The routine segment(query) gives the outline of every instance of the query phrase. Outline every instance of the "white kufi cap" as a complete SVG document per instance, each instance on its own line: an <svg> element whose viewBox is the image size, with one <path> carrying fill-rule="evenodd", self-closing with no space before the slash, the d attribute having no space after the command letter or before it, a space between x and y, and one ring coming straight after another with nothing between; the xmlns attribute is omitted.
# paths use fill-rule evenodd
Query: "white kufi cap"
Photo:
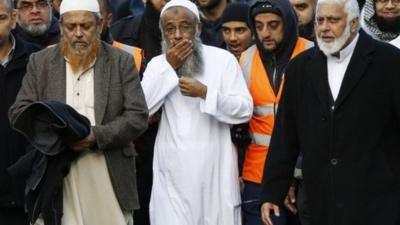
<svg viewBox="0 0 400 225"><path fill-rule="evenodd" d="M67 12L74 11L87 11L91 12L98 13L100 12L98 0L64 0L61 2L60 9L60 15L62 15Z"/></svg>
<svg viewBox="0 0 400 225"><path fill-rule="evenodd" d="M190 10L197 18L200 22L200 18L198 9L196 5L190 1L188 0L171 0L164 6L161 12L160 17L162 17L166 10L173 7L178 6L184 7Z"/></svg>

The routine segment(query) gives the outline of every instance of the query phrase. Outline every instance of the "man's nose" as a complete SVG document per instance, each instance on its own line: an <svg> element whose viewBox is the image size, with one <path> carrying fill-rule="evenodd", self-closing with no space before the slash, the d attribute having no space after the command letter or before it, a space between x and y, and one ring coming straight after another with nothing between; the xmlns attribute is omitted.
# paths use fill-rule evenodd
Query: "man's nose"
<svg viewBox="0 0 400 225"><path fill-rule="evenodd" d="M75 32L74 33L75 37L80 38L84 35L83 34L82 30L80 26L77 26Z"/></svg>
<svg viewBox="0 0 400 225"><path fill-rule="evenodd" d="M182 37L182 33L179 28L177 30L176 28L174 35L174 39L178 40L182 39L183 35Z"/></svg>
<svg viewBox="0 0 400 225"><path fill-rule="evenodd" d="M393 0L389 0L385 6L386 9L391 9L395 8L395 3L394 5Z"/></svg>
<svg viewBox="0 0 400 225"><path fill-rule="evenodd" d="M263 38L269 38L271 35L271 33L268 27L269 26L264 26L262 30L261 29L261 34Z"/></svg>
<svg viewBox="0 0 400 225"><path fill-rule="evenodd" d="M229 40L232 41L236 41L237 39L237 34L235 32L231 32L229 36Z"/></svg>
<svg viewBox="0 0 400 225"><path fill-rule="evenodd" d="M328 21L325 20L321 22L318 26L320 30L325 32L330 30L330 26L328 22Z"/></svg>

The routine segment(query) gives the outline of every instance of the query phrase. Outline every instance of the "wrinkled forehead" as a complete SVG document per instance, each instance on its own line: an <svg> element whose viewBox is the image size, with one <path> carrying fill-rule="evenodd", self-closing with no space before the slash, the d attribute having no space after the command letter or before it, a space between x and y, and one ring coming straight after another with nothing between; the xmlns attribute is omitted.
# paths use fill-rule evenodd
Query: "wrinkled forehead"
<svg viewBox="0 0 400 225"><path fill-rule="evenodd" d="M196 18L195 14L188 9L182 6L174 6L165 10L161 16L160 19L162 22L162 24L167 24L168 22L177 21L182 21L193 22L193 23L197 22L197 18Z"/></svg>

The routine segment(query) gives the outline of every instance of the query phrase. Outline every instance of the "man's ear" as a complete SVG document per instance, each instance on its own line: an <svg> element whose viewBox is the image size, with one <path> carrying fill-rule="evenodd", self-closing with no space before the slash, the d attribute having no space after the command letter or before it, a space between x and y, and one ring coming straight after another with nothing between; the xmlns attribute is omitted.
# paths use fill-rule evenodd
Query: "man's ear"
<svg viewBox="0 0 400 225"><path fill-rule="evenodd" d="M112 13L108 13L107 16L106 20L104 21L107 21L107 24L104 24L108 27L110 27L112 22L113 17Z"/></svg>
<svg viewBox="0 0 400 225"><path fill-rule="evenodd" d="M353 33L357 32L357 30L359 26L359 18L357 17L358 18L353 18L355 19L351 20L350 25L350 29L351 33Z"/></svg>
<svg viewBox="0 0 400 225"><path fill-rule="evenodd" d="M106 25L104 24L105 22L103 18L101 18L98 23L97 26L97 31L100 38L100 36L103 30L103 27Z"/></svg>
<svg viewBox="0 0 400 225"><path fill-rule="evenodd" d="M200 36L202 29L202 24L200 23L198 23L196 27L196 34L197 32Z"/></svg>
<svg viewBox="0 0 400 225"><path fill-rule="evenodd" d="M11 21L11 28L14 29L15 29L17 21L17 10L13 9L12 9L10 14L11 18L10 17Z"/></svg>

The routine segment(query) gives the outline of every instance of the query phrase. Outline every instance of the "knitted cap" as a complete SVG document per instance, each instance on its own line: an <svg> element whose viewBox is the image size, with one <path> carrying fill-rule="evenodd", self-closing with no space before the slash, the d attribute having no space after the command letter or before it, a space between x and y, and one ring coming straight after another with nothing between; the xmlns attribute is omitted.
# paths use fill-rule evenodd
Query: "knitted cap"
<svg viewBox="0 0 400 225"><path fill-rule="evenodd" d="M221 17L221 22L224 23L233 21L237 21L244 22L247 24L249 24L249 5L245 3L235 2L227 5Z"/></svg>

